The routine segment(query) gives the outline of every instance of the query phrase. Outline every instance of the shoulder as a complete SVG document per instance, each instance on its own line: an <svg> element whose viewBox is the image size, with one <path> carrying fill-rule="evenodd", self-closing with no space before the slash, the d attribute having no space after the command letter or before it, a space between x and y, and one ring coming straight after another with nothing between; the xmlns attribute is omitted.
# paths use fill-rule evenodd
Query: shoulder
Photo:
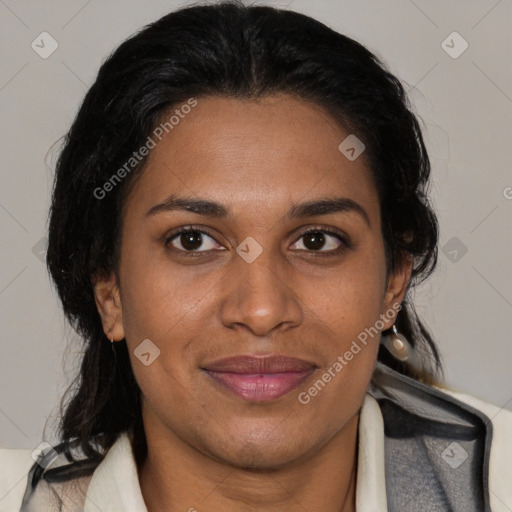
<svg viewBox="0 0 512 512"><path fill-rule="evenodd" d="M401 374L379 363L373 377L370 392L379 403L384 420L386 435L394 443L401 443L403 447L397 452L405 454L405 468L412 470L423 463L434 472L433 482L441 482L446 492L451 492L451 498L455 503L465 499L467 504L478 497L478 485L482 487L489 499L490 508L493 512L512 511L512 412L472 395L452 390L443 385L428 385ZM442 459L451 442L458 441L471 459L474 471L449 472L444 464L435 466L440 454ZM427 431L429 443L423 443L423 454L414 450L414 439L423 439ZM395 479L399 488L404 482L391 471L391 479ZM461 488L469 488L466 493L455 492L454 481ZM406 502L408 498L403 492L401 496Z"/></svg>
<svg viewBox="0 0 512 512"><path fill-rule="evenodd" d="M500 433L507 430L509 434L512 435L512 412L506 409L472 395L453 390L442 386L433 386L441 392L450 396L470 406L479 411L489 418L495 430L498 429Z"/></svg>
<svg viewBox="0 0 512 512"><path fill-rule="evenodd" d="M75 491L79 488L85 490L93 473L100 462L98 458L90 459L85 456L77 439L65 441L53 446L45 442L40 443L36 450L22 449L0 449L0 512L19 512L21 507L24 510L47 510L50 504L57 510L76 510L71 505L71 499L75 499L80 493L70 491ZM92 446L98 449L97 439L91 439Z"/></svg>
<svg viewBox="0 0 512 512"><path fill-rule="evenodd" d="M28 474L34 463L34 460L31 455L32 451L28 449L0 449L0 511L4 512L14 512L19 511L27 484Z"/></svg>
<svg viewBox="0 0 512 512"><path fill-rule="evenodd" d="M512 412L506 409L471 395L451 390L441 387L436 387L440 391L462 402L479 411L487 417L492 426L492 435L489 460L489 487L492 510L512 510L512 490L511 486L512 478Z"/></svg>

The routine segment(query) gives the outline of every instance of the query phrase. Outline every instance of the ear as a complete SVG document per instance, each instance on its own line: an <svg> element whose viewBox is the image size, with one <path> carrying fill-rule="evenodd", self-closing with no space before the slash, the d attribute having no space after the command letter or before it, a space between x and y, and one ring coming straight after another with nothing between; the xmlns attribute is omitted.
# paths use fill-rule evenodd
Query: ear
<svg viewBox="0 0 512 512"><path fill-rule="evenodd" d="M389 276L386 290L384 295L382 317L381 315L382 320L385 325L382 330L390 329L394 323L399 310L398 306L401 304L407 291L410 282L413 263L412 255L407 254L404 257L401 267L396 269L394 273ZM393 311L393 315L389 314Z"/></svg>
<svg viewBox="0 0 512 512"><path fill-rule="evenodd" d="M114 272L107 276L92 276L92 281L96 306L101 318L104 332L108 339L118 341L122 340L125 336L122 318L122 308L119 289Z"/></svg>

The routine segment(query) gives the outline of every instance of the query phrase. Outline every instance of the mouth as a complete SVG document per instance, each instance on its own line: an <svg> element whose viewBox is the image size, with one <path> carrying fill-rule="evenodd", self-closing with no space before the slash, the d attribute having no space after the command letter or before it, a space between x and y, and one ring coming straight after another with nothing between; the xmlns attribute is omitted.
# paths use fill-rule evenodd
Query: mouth
<svg viewBox="0 0 512 512"><path fill-rule="evenodd" d="M273 400L285 395L295 389L311 376L317 368L313 363L300 359L279 355L261 357L249 356L237 356L218 360L207 364L201 369L210 377L215 384L243 399L252 402L265 402Z"/></svg>

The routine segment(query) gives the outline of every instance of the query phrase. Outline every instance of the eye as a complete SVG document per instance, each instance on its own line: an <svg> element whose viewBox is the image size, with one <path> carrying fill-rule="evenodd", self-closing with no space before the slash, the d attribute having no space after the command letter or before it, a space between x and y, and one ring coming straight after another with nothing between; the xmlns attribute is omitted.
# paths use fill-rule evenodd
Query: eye
<svg viewBox="0 0 512 512"><path fill-rule="evenodd" d="M176 250L187 252L204 252L216 249L218 247L222 247L206 232L199 229L188 227L183 227L173 234L166 238L165 245L167 248L170 244Z"/></svg>
<svg viewBox="0 0 512 512"><path fill-rule="evenodd" d="M291 249L316 253L326 253L325 256L332 255L336 255L351 247L351 244L345 235L333 229L323 228L311 228L301 234L299 238L291 247ZM185 226L179 228L165 239L165 247L190 255L217 250L225 250L225 248L220 244L207 232L202 229L191 226Z"/></svg>
<svg viewBox="0 0 512 512"><path fill-rule="evenodd" d="M323 228L321 229L315 228L306 231L301 234L297 242L291 247L294 249L318 252L325 252L337 254L350 246L345 237L336 231Z"/></svg>

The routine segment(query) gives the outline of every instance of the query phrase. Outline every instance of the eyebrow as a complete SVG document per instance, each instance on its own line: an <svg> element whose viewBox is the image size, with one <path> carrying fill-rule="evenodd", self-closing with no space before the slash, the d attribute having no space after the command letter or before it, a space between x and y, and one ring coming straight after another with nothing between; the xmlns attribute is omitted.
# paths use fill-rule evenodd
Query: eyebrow
<svg viewBox="0 0 512 512"><path fill-rule="evenodd" d="M370 227L371 225L368 214L360 204L349 198L341 197L334 198L325 198L298 204L292 206L287 215L288 218L293 219L324 215L343 212L353 212L359 214ZM204 216L216 218L227 218L229 215L229 210L221 204L210 200L182 197L171 195L163 201L150 208L146 214L146 217L150 217L162 212L174 211L179 210L192 212Z"/></svg>

